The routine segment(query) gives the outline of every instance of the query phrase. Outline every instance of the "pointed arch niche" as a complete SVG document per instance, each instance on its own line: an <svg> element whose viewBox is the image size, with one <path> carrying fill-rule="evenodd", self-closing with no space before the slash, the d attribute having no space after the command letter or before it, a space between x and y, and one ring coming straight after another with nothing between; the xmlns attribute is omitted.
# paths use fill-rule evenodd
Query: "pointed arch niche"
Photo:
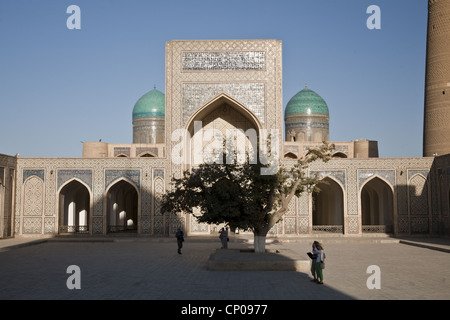
<svg viewBox="0 0 450 320"><path fill-rule="evenodd" d="M212 163L214 159L219 162L224 159L218 158L224 153L222 141L227 143L227 154L237 154L240 158L231 161L245 161L246 154L250 152L257 156L259 136L262 126L256 115L244 105L238 101L224 93L221 93L196 111L189 119L186 123L185 130L188 134L185 140L183 170L191 170L203 162ZM197 219L192 215L187 215L186 218L187 229L190 234L209 234L211 231L211 226L203 223L198 223ZM235 134L231 138L226 136L231 132ZM215 139L218 135L220 139ZM233 152L229 152L232 148Z"/></svg>
<svg viewBox="0 0 450 320"><path fill-rule="evenodd" d="M429 206L428 197L429 187L428 182L426 177L421 174L415 174L409 179L408 186L408 195L409 209L411 228L411 234L426 234L430 232L430 221Z"/></svg>
<svg viewBox="0 0 450 320"><path fill-rule="evenodd" d="M125 179L120 179L109 187L106 193L106 219L107 231L108 233L115 232L135 232L137 231L139 212L139 201L138 190L132 183Z"/></svg>
<svg viewBox="0 0 450 320"><path fill-rule="evenodd" d="M188 164L185 169L189 169L193 166L198 165L201 158L198 157L198 150L202 150L203 156L203 162L210 161L218 155L216 151L221 147L219 138L227 141L227 133L234 132L235 129L242 130L243 133L232 137L233 144L232 145L234 152L241 150L245 145L245 152L252 151L256 154L258 151L257 146L259 135L262 125L252 111L236 100L224 93L222 93L207 103L193 114L187 122L185 128L189 134L189 138L186 145L185 164ZM214 131L214 137L209 135Z"/></svg>
<svg viewBox="0 0 450 320"><path fill-rule="evenodd" d="M91 201L91 196L88 187L83 183L77 179L73 179L62 186L59 192L59 233L89 233L90 215L92 206Z"/></svg>
<svg viewBox="0 0 450 320"><path fill-rule="evenodd" d="M316 232L344 233L344 197L343 188L340 183L328 175L320 181L322 181L317 185L321 192L312 192L312 221L313 231Z"/></svg>
<svg viewBox="0 0 450 320"><path fill-rule="evenodd" d="M392 187L383 179L375 175L364 183L361 189L360 198L361 208L362 230L363 233L371 232L378 233L394 233L394 199Z"/></svg>
<svg viewBox="0 0 450 320"><path fill-rule="evenodd" d="M24 205L23 206L23 216L41 216L44 210L44 181L39 177L34 175L26 179L24 183L23 200Z"/></svg>

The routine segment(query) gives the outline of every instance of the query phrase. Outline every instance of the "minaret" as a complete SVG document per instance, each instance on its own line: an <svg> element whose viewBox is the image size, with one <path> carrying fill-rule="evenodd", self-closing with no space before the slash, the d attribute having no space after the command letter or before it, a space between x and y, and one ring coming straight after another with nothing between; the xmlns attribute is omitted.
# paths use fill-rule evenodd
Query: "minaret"
<svg viewBox="0 0 450 320"><path fill-rule="evenodd" d="M423 146L423 156L427 157L446 154L450 153L450 0L429 0L428 5L428 20L426 70L425 89L424 125Z"/></svg>

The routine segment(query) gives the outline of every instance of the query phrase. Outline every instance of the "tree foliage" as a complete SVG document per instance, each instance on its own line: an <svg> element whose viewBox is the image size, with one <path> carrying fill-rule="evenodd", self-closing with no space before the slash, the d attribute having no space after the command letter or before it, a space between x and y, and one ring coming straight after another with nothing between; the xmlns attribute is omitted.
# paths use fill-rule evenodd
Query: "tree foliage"
<svg viewBox="0 0 450 320"><path fill-rule="evenodd" d="M196 217L198 221L213 224L227 223L232 229L237 228L253 231L255 235L265 236L270 229L278 222L287 211L289 203L295 195L297 197L306 191L312 191L319 181L317 176L310 176L306 174L308 166L312 163L319 160L326 162L331 159L331 153L335 146L324 142L320 147L309 149L307 153L293 165L288 168L281 166L275 175L262 175L260 170L269 166L258 162L253 164L248 161L243 164L228 164L224 161L224 163L202 164L190 171L184 171L182 178L172 178L172 190L164 195L162 205L162 212L177 212L194 213L193 209L198 207L199 213Z"/></svg>

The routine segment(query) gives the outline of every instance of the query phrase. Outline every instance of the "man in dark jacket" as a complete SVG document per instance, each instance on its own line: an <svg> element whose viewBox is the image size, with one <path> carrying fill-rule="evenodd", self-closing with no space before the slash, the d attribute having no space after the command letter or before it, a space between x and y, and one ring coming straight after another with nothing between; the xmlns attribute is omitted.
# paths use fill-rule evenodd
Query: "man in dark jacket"
<svg viewBox="0 0 450 320"><path fill-rule="evenodd" d="M180 227L178 229L175 236L176 236L177 240L178 248L178 253L181 254L181 251L182 245L184 241L184 234Z"/></svg>

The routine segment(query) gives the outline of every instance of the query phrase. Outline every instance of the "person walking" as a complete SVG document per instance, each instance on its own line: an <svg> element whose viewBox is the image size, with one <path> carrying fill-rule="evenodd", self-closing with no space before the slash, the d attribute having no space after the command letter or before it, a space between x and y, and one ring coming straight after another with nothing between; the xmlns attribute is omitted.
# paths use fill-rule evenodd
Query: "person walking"
<svg viewBox="0 0 450 320"><path fill-rule="evenodd" d="M219 237L221 241L221 247L222 249L226 249L228 246L228 227L224 228L221 228L220 232L219 230L220 235Z"/></svg>
<svg viewBox="0 0 450 320"><path fill-rule="evenodd" d="M181 249L183 245L184 239L184 234L180 227L179 229L178 227L175 237L176 236L178 247L178 254L181 254Z"/></svg>
<svg viewBox="0 0 450 320"><path fill-rule="evenodd" d="M323 275L322 264L324 263L325 255L323 247L318 241L315 245L315 249L313 249L313 253L316 257L315 263L316 269L317 283L319 284L323 284Z"/></svg>

